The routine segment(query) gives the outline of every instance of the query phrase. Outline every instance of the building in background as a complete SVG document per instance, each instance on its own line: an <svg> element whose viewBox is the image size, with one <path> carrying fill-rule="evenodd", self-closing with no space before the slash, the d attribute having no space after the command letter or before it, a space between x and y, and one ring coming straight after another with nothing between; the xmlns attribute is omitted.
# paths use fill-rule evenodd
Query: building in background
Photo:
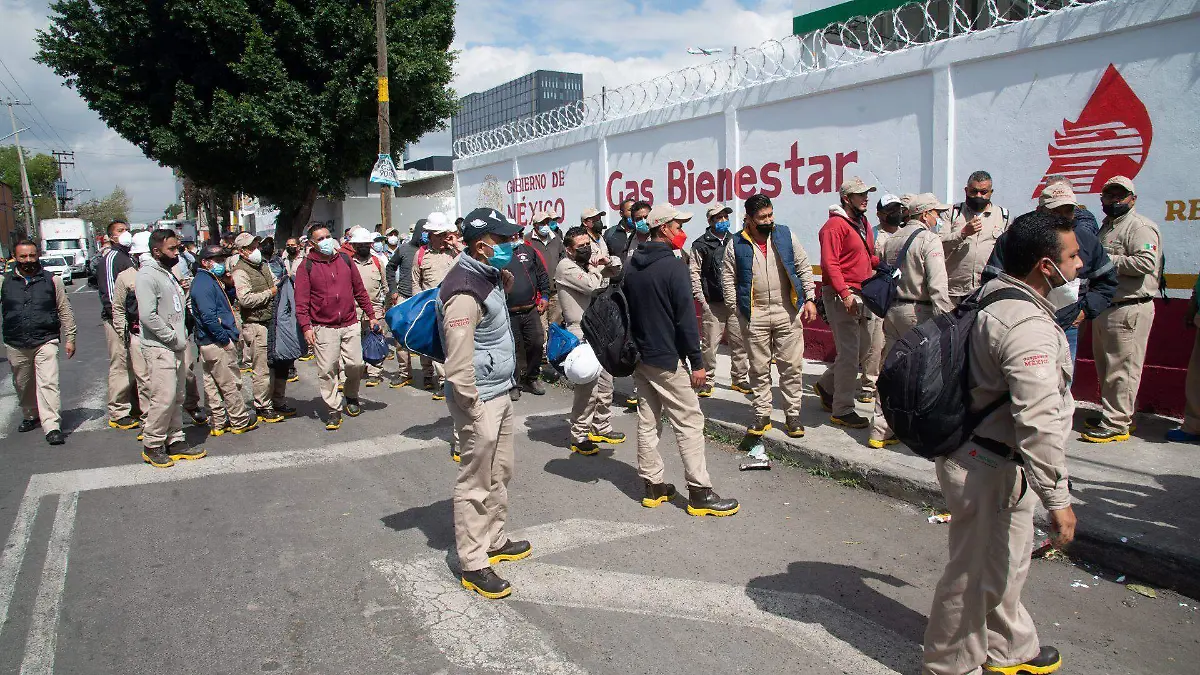
<svg viewBox="0 0 1200 675"><path fill-rule="evenodd" d="M543 70L539 70L483 92L468 94L460 99L458 112L451 119L452 145L460 138L485 131L565 105L583 100L583 74Z"/></svg>
<svg viewBox="0 0 1200 675"><path fill-rule="evenodd" d="M448 155L433 155L423 158L410 161L406 160L403 166L404 169L413 169L426 172L432 171L449 172L453 170L453 157Z"/></svg>

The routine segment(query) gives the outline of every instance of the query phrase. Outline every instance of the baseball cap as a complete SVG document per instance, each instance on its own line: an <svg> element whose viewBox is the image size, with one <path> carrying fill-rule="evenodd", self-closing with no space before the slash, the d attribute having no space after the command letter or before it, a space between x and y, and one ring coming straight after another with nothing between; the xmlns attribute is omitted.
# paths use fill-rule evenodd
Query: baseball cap
<svg viewBox="0 0 1200 675"><path fill-rule="evenodd" d="M547 221L553 219L555 216L548 211L542 210L535 213L533 217L531 222L535 224Z"/></svg>
<svg viewBox="0 0 1200 675"><path fill-rule="evenodd" d="M1077 205L1078 202L1074 193L1068 184L1060 183L1046 187L1042 192L1039 198L1039 206L1048 209L1052 209L1066 205Z"/></svg>
<svg viewBox="0 0 1200 675"><path fill-rule="evenodd" d="M1136 192L1134 184L1128 177L1122 176L1115 176L1106 181L1102 189L1102 190L1114 185L1122 187L1130 193L1136 195Z"/></svg>
<svg viewBox="0 0 1200 675"><path fill-rule="evenodd" d="M847 179L840 185L840 192L841 196L846 196L852 194L860 194L867 193L877 190L875 186L866 184L861 178L855 176Z"/></svg>
<svg viewBox="0 0 1200 675"><path fill-rule="evenodd" d="M707 209L706 214L707 219L719 215L732 214L732 208L721 203L717 203Z"/></svg>
<svg viewBox="0 0 1200 675"><path fill-rule="evenodd" d="M607 211L601 211L593 207L588 207L582 211L581 216L581 221L598 216L602 216L606 215Z"/></svg>
<svg viewBox="0 0 1200 675"><path fill-rule="evenodd" d="M501 237L509 237L519 234L522 228L508 219L505 215L494 209L482 207L469 212L464 218L463 229L463 239L468 242L476 240L486 234L491 233Z"/></svg>
<svg viewBox="0 0 1200 675"><path fill-rule="evenodd" d="M903 204L902 198L890 193L885 194L879 199L878 208L883 208L895 204Z"/></svg>
<svg viewBox="0 0 1200 675"><path fill-rule="evenodd" d="M674 207L668 204L660 204L652 208L647 218L647 221L650 228L657 228L676 220L685 222L690 220L694 214L687 212L683 212L679 211Z"/></svg>
<svg viewBox="0 0 1200 675"><path fill-rule="evenodd" d="M227 258L232 254L229 250L219 245L211 244L203 247L199 252L198 256L200 260L219 258Z"/></svg>
<svg viewBox="0 0 1200 675"><path fill-rule="evenodd" d="M238 234L234 240L234 246L237 248L244 248L253 245L258 239L258 237L248 232L243 232Z"/></svg>
<svg viewBox="0 0 1200 675"><path fill-rule="evenodd" d="M354 244L369 244L373 242L375 238L375 234L362 227L356 226L350 230L350 238L349 243Z"/></svg>
<svg viewBox="0 0 1200 675"><path fill-rule="evenodd" d="M909 214L915 216L926 212L930 210L941 211L945 211L951 208L950 204L941 203L933 193L923 193L914 195L907 208Z"/></svg>
<svg viewBox="0 0 1200 675"><path fill-rule="evenodd" d="M425 220L424 230L431 233L450 232L454 230L455 226L444 213L435 211L429 214Z"/></svg>
<svg viewBox="0 0 1200 675"><path fill-rule="evenodd" d="M132 242L129 252L130 255L137 255L149 252L149 241L152 234L148 231L141 231L133 235Z"/></svg>

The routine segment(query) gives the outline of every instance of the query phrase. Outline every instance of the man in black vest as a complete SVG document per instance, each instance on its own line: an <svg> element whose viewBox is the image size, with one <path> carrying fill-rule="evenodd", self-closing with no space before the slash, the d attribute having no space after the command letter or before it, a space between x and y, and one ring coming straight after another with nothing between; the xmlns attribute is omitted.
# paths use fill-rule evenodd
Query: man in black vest
<svg viewBox="0 0 1200 675"><path fill-rule="evenodd" d="M76 324L61 279L40 267L37 244L24 239L14 247L15 264L3 278L3 287L0 291L3 325L3 340L7 347L7 357L12 370L13 384L24 416L17 432L28 432L40 426L46 431L46 441L52 445L62 445L65 440L60 428L59 372L57 359L59 342L65 337L65 352L70 359L75 354Z"/></svg>
<svg viewBox="0 0 1200 675"><path fill-rule="evenodd" d="M736 312L731 312L725 302L721 283L722 265L726 247L730 241L729 233L731 208L719 203L707 209L708 229L692 244L690 255L686 256L690 269L693 297L702 307L702 349L706 374L706 384L699 392L699 397L710 397L714 391L716 364L719 343L724 335L730 348L732 390L749 395L749 366L747 354L741 338L741 328Z"/></svg>

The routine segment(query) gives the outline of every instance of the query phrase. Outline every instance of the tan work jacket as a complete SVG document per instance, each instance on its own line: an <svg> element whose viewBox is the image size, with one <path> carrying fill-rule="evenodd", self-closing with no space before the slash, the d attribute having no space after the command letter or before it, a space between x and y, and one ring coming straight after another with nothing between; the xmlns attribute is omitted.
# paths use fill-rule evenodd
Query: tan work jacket
<svg viewBox="0 0 1200 675"><path fill-rule="evenodd" d="M880 250L881 260L898 267L901 274L897 290L897 299L904 301L915 301L923 304L928 303L936 313L947 313L954 308L949 296L945 258L940 238L921 222L912 220L895 233L888 236ZM898 261L899 254L913 232L918 232L903 261Z"/></svg>
<svg viewBox="0 0 1200 675"><path fill-rule="evenodd" d="M962 203L952 209L953 218L948 225L943 225L941 238L945 253L949 292L951 296L962 296L970 294L980 285L982 273L994 249L996 241L1009 225L1008 211L994 204L989 204L981 214L977 214ZM982 229L973 235L965 236L961 233L964 227L976 214L982 217Z"/></svg>
<svg viewBox="0 0 1200 675"><path fill-rule="evenodd" d="M1100 242L1108 254L1118 274L1118 284L1113 296L1113 302L1144 297L1151 297L1159 293L1159 274L1163 258L1160 230L1155 223L1133 210L1118 219L1106 217L1099 232Z"/></svg>

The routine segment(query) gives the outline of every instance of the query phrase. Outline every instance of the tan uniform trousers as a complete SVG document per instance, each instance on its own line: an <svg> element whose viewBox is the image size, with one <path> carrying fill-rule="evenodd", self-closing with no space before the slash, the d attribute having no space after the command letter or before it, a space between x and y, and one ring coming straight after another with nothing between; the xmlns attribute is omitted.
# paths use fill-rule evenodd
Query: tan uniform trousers
<svg viewBox="0 0 1200 675"><path fill-rule="evenodd" d="M580 442L587 440L589 433L606 433L612 430L611 419L611 408L614 390L613 377L602 368L598 378L591 383L575 386L573 392L573 403L570 420L570 442Z"/></svg>
<svg viewBox="0 0 1200 675"><path fill-rule="evenodd" d="M423 385L428 388L432 384L431 390L439 392L443 390L445 380L443 364L438 363L427 357L421 356L420 361L422 372Z"/></svg>
<svg viewBox="0 0 1200 675"><path fill-rule="evenodd" d="M1034 537L1033 517L1037 497L1027 486L1023 468L969 442L951 454L936 461L938 479L953 519L948 527L949 556L943 576L937 585L924 640L924 675L960 675L979 672L985 662L1003 667L1025 662L1038 654L1040 647L1036 629L1020 598L1028 574Z"/></svg>
<svg viewBox="0 0 1200 675"><path fill-rule="evenodd" d="M237 429L249 424L251 420L249 412L240 390L241 375L236 362L235 351L226 349L216 344L200 346L200 362L203 370L205 393L209 408L209 417L211 428L220 429L227 425Z"/></svg>
<svg viewBox="0 0 1200 675"><path fill-rule="evenodd" d="M184 440L182 417L185 394L185 351L174 352L166 348L142 344L141 349L147 363L150 400L145 415L143 446L152 449L160 448L175 442Z"/></svg>
<svg viewBox="0 0 1200 675"><path fill-rule="evenodd" d="M748 384L749 370L748 357L742 339L742 331L740 325L740 319L735 312L730 312L725 305L719 303L714 305L706 305L702 317L701 333L703 358L706 371L706 386L714 386L717 366L717 358L719 345L723 336L726 338L731 357L731 383L744 387Z"/></svg>
<svg viewBox="0 0 1200 675"><path fill-rule="evenodd" d="M190 341L184 352L185 372L185 388L184 409L187 411L198 411L200 407L200 403L199 384L195 372L193 368L197 361L197 357L194 344Z"/></svg>
<svg viewBox="0 0 1200 675"><path fill-rule="evenodd" d="M7 356L12 373L12 381L24 419L40 418L42 430L47 433L61 430L61 410L58 360L59 340L53 340L32 349L20 349L7 345Z"/></svg>
<svg viewBox="0 0 1200 675"><path fill-rule="evenodd" d="M506 543L508 538L505 529L508 511L508 484L514 469L513 412L512 401L506 394L489 401L479 403L479 414L475 418L448 398L448 405L458 436L456 447L461 456L453 497L453 508L456 546L462 571L476 571L490 566L487 551L496 549Z"/></svg>
<svg viewBox="0 0 1200 675"><path fill-rule="evenodd" d="M822 291L826 314L834 339L837 354L832 367L828 368L818 382L823 390L833 395L832 412L834 416L841 416L854 412L855 397L858 392L859 368L869 356L871 340L871 313L860 302L858 316L852 316L846 311L841 299L831 287L825 286Z"/></svg>
<svg viewBox="0 0 1200 675"><path fill-rule="evenodd" d="M140 401L150 401L149 366L141 349L140 335L130 332L129 337L128 354L130 366L136 385L137 394ZM141 421L144 425L146 421L146 411L144 406L141 417Z"/></svg>
<svg viewBox="0 0 1200 675"><path fill-rule="evenodd" d="M864 309L868 316L867 329L868 340L861 340L860 349L860 367L862 371L860 386L860 392L865 396L872 398L876 397L876 385L884 357L884 319L879 317Z"/></svg>
<svg viewBox="0 0 1200 675"><path fill-rule="evenodd" d="M887 353L901 337L915 326L933 317L933 309L931 305L903 302L894 302L889 309L886 317L880 321L883 327L884 344L881 353ZM892 435L886 420L883 414L880 400L876 397L870 435L871 440L883 441Z"/></svg>
<svg viewBox="0 0 1200 675"><path fill-rule="evenodd" d="M664 411L674 431L688 485L694 487L712 487L707 470L704 437L704 418L696 391L692 389L688 370L680 365L672 372L642 363L638 365L633 376L639 394L637 456L639 476L650 483L664 483L664 465L658 446Z"/></svg>
<svg viewBox="0 0 1200 675"><path fill-rule="evenodd" d="M314 325L315 341L315 353L321 397L330 411L340 411L345 398L358 399L363 366L360 328L357 323L343 328ZM344 377L344 393L338 391L338 384L342 382Z"/></svg>
<svg viewBox="0 0 1200 675"><path fill-rule="evenodd" d="M1186 404L1182 429L1186 432L1193 434L1200 434L1200 330L1197 330L1187 370L1185 386Z"/></svg>
<svg viewBox="0 0 1200 675"><path fill-rule="evenodd" d="M1148 339L1155 313L1153 302L1111 308L1101 313L1092 323L1093 352L1101 396L1101 407L1104 427L1127 434L1135 409L1135 405L1145 360Z"/></svg>
<svg viewBox="0 0 1200 675"><path fill-rule="evenodd" d="M136 385L130 362L127 346L119 336L110 321L102 321L107 344L109 364L107 386L107 404L109 419L113 421L129 416L132 410L131 395ZM139 402L143 412L147 406L147 402Z"/></svg>
<svg viewBox="0 0 1200 675"><path fill-rule="evenodd" d="M242 328L242 342L245 346L246 365L252 368L250 375L254 407L260 411L272 407L273 381L273 374L268 364L268 327L263 324L248 322L244 322Z"/></svg>
<svg viewBox="0 0 1200 675"><path fill-rule="evenodd" d="M768 308L754 307L749 322L742 322L743 340L748 353L751 400L755 418L769 417L773 407L771 380L771 359L775 358L780 377L780 388L784 398L787 417L799 418L803 393L804 339L803 326L798 313L781 306L773 306Z"/></svg>

